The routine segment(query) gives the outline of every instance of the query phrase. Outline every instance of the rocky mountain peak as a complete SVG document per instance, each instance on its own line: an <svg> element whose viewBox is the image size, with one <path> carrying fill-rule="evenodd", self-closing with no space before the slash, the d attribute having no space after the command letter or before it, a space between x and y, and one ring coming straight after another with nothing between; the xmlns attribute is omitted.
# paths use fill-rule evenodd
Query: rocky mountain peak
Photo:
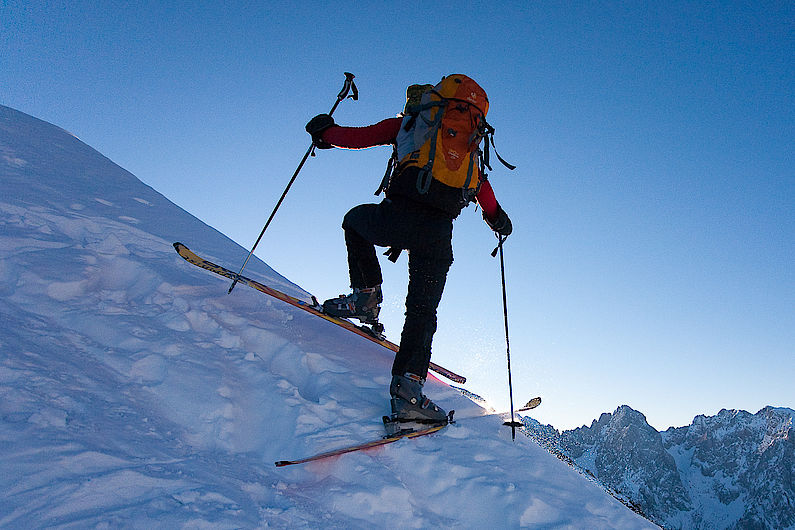
<svg viewBox="0 0 795 530"><path fill-rule="evenodd" d="M793 428L793 409L768 406L753 414L743 410L723 409L714 416L697 415L689 425L659 432L649 425L644 415L624 404L611 413L604 413L590 425L559 433L550 427L527 423L534 436L543 433L543 443L594 476L606 486L616 492L664 527L679 528L790 528L795 526L795 495L792 479L795 474L795 438Z"/></svg>

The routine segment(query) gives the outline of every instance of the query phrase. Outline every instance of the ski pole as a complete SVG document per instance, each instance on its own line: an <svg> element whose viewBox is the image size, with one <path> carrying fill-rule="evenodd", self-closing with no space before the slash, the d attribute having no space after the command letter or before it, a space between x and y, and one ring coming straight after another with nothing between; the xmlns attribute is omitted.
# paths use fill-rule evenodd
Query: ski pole
<svg viewBox="0 0 795 530"><path fill-rule="evenodd" d="M512 386L509 333L508 322L507 299L504 262L503 245L508 236L504 237L497 235L499 242L498 246L492 254L493 256L499 251L502 288L502 296L504 315L504 320L506 344L507 356L508 379L510 402L510 408L511 418L510 422L504 422L504 425L512 427L512 440L515 440L515 433L516 427L520 427L524 424L515 421L514 414L514 408Z"/></svg>
<svg viewBox="0 0 795 530"><path fill-rule="evenodd" d="M314 156L314 152L315 146L313 141L304 155L265 224L239 271L236 275L228 291L228 295L232 292L249 260L286 196L289 190L296 179L304 164L310 155ZM346 79L343 88L339 93L334 104L328 114L332 115L341 101L348 97L354 100L358 100L358 91L353 80L355 76L351 73L345 72ZM351 96L347 96L350 90L353 92Z"/></svg>

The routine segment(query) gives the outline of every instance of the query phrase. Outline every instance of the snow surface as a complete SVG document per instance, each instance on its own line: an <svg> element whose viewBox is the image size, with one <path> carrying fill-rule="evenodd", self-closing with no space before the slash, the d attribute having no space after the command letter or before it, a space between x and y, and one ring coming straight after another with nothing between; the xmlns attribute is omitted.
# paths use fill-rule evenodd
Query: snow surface
<svg viewBox="0 0 795 530"><path fill-rule="evenodd" d="M502 421L439 380L429 380L426 391L443 407L457 410L458 422L435 435L300 466L275 468L273 461L305 456L382 436L381 416L388 412L388 384L392 353L324 321L242 286L226 296L228 282L182 261L170 244L179 240L207 258L233 267L244 259L247 251L184 211L66 131L0 105L0 448L0 527L71 527L204 528L299 527L630 528L654 527L524 436L513 442ZM254 258L246 273L295 296L308 294Z"/></svg>

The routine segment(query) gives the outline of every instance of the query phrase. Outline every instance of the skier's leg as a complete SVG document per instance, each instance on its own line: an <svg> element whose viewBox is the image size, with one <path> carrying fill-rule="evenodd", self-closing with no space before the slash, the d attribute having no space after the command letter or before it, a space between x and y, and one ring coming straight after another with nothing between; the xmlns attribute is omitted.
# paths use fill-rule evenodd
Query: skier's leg
<svg viewBox="0 0 795 530"><path fill-rule="evenodd" d="M354 228L347 224L343 223L344 228L351 287L355 289L361 289L373 287L381 285L382 281L381 268L376 253L374 244L363 237Z"/></svg>
<svg viewBox="0 0 795 530"><path fill-rule="evenodd" d="M382 276L373 241L373 227L378 225L376 218L378 205L372 204L364 204L351 209L346 215L343 222L348 258L350 285L353 290L351 294L327 300L323 303L324 311L329 314L345 318L355 318L370 324L376 324L383 298L381 291Z"/></svg>
<svg viewBox="0 0 795 530"><path fill-rule="evenodd" d="M452 263L452 251L448 244L447 248L434 249L440 251L430 254L417 250L409 251L409 282L406 303L406 317L401 337L400 347L393 364L392 375L401 376L408 372L425 379L430 361L432 339L437 327L437 309L443 293L447 273Z"/></svg>
<svg viewBox="0 0 795 530"><path fill-rule="evenodd" d="M380 204L364 204L353 208L345 215L342 226L345 232L345 238L348 254L348 261L352 288L369 288L382 284L381 268L376 253L375 244L379 244L383 236L381 232L384 224L381 220Z"/></svg>
<svg viewBox="0 0 795 530"><path fill-rule="evenodd" d="M442 295L447 273L452 262L452 252L446 258L409 251L409 285L406 306L406 316L399 350L396 355L392 369L393 375L390 390L392 412L397 419L406 421L441 422L447 421L446 412L421 393L426 378L431 354L431 342L437 326L436 311Z"/></svg>

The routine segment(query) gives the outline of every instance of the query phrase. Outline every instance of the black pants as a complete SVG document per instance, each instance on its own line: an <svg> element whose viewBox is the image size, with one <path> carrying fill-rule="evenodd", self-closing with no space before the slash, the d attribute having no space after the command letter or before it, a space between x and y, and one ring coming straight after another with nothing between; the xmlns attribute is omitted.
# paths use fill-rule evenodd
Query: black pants
<svg viewBox="0 0 795 530"><path fill-rule="evenodd" d="M400 375L409 372L426 378L430 361L432 339L437 327L437 308L441 299L448 271L453 261L452 244L452 219L448 214L409 200L398 197L391 199L386 199L379 204L366 204L355 207L346 214L342 226L345 232L351 285L354 289L371 287L382 284L381 271L374 245L408 250L409 272L409 282L406 303L406 315L399 348L392 367L392 375Z"/></svg>

